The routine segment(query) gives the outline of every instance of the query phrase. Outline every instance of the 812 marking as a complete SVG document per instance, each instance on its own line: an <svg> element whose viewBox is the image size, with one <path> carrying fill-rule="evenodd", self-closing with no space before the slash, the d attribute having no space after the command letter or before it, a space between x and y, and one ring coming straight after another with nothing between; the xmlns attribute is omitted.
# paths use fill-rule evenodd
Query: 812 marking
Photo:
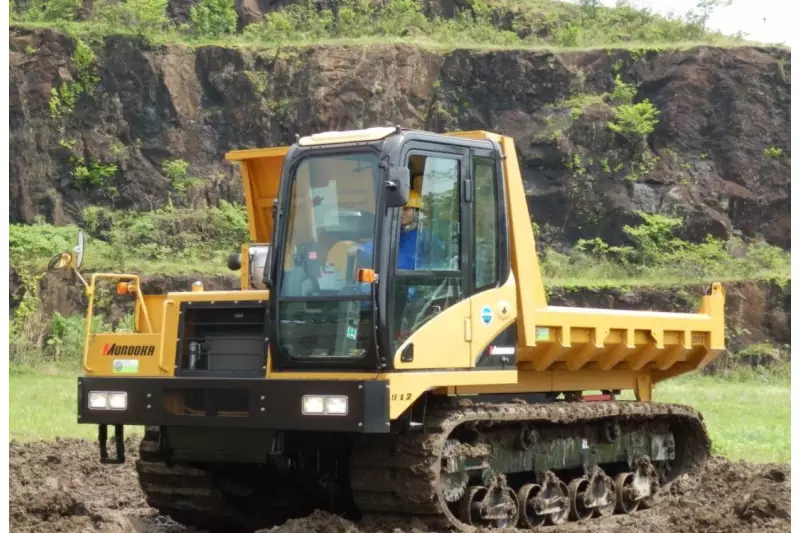
<svg viewBox="0 0 800 533"><path fill-rule="evenodd" d="M391 395L391 401L410 401L413 394L409 393L394 393L392 394Z"/></svg>

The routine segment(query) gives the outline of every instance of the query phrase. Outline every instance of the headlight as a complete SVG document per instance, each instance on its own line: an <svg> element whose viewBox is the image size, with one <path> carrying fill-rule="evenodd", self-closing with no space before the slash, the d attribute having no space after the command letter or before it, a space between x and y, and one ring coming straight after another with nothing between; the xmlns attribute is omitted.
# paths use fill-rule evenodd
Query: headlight
<svg viewBox="0 0 800 533"><path fill-rule="evenodd" d="M90 391L88 398L88 405L90 409L97 410L123 410L127 409L127 392L121 392L95 391Z"/></svg>
<svg viewBox="0 0 800 533"><path fill-rule="evenodd" d="M346 396L331 396L325 398L325 413L333 415L346 415L348 411L348 400Z"/></svg>
<svg viewBox="0 0 800 533"><path fill-rule="evenodd" d="M123 392L112 392L108 394L108 405L110 409L125 410L127 407L127 393Z"/></svg>
<svg viewBox="0 0 800 533"><path fill-rule="evenodd" d="M303 414L323 414L324 410L324 401L323 397L319 396L304 396L302 402L302 410Z"/></svg>
<svg viewBox="0 0 800 533"><path fill-rule="evenodd" d="M89 393L89 399L88 403L90 409L107 409L108 403L108 393L94 391Z"/></svg>
<svg viewBox="0 0 800 533"><path fill-rule="evenodd" d="M346 415L348 411L348 398L344 396L307 395L302 397L302 413L305 415Z"/></svg>

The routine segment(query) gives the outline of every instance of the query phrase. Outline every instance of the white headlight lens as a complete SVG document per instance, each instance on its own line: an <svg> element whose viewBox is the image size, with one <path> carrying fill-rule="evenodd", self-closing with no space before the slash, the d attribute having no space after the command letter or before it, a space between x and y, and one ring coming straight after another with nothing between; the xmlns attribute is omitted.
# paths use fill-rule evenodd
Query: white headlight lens
<svg viewBox="0 0 800 533"><path fill-rule="evenodd" d="M125 410L127 407L127 394L124 392L112 392L108 394L108 407L111 409Z"/></svg>
<svg viewBox="0 0 800 533"><path fill-rule="evenodd" d="M325 413L333 415L346 415L348 408L348 400L346 396L331 396L325 398Z"/></svg>
<svg viewBox="0 0 800 533"><path fill-rule="evenodd" d="M95 392L89 392L89 399L88 403L90 409L106 409L108 404L108 394L105 392Z"/></svg>
<svg viewBox="0 0 800 533"><path fill-rule="evenodd" d="M304 396L302 399L302 410L303 414L323 414L324 404L324 397L320 396Z"/></svg>

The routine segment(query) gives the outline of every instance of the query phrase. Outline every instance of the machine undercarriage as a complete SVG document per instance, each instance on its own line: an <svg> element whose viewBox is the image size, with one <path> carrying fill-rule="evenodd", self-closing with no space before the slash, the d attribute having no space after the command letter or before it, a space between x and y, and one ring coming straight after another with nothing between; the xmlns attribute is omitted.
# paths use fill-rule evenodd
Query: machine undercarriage
<svg viewBox="0 0 800 533"><path fill-rule="evenodd" d="M197 527L230 531L234 524L247 531L278 524L290 518L308 515L315 509L324 509L354 518L372 514L420 520L434 530L471 531L478 527L534 529L576 520L600 519L615 513L632 513L653 506L659 489L707 458L711 445L699 414L685 406L631 402L556 402L541 404L514 402L480 404L463 401L459 404L429 405L423 426L409 432L348 438L340 435L293 434L264 464L176 463L158 428L148 428L137 466L149 504L180 522Z"/></svg>

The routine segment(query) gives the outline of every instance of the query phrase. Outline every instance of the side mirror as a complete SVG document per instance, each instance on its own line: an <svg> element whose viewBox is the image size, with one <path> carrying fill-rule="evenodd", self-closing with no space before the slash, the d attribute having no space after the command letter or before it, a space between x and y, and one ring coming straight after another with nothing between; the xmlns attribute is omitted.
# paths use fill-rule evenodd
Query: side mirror
<svg viewBox="0 0 800 533"><path fill-rule="evenodd" d="M401 207L407 203L409 197L410 187L410 170L406 167L391 167L389 170L389 179L385 182L386 196L386 207Z"/></svg>
<svg viewBox="0 0 800 533"><path fill-rule="evenodd" d="M82 230L78 230L77 243L73 249L73 253L67 252L60 252L53 257L48 264L47 269L52 272L59 270L63 270L72 267L77 271L83 263L84 239L84 235Z"/></svg>
<svg viewBox="0 0 800 533"><path fill-rule="evenodd" d="M75 266L76 270L80 268L82 264L83 260L84 244L84 235L82 230L78 230L77 240L77 244L74 249L75 257Z"/></svg>
<svg viewBox="0 0 800 533"><path fill-rule="evenodd" d="M88 287L88 285L78 271L83 262L84 244L84 233L79 229L77 237L77 245L73 248L73 252L61 252L55 255L49 262L46 269L50 272L72 268L84 284Z"/></svg>

